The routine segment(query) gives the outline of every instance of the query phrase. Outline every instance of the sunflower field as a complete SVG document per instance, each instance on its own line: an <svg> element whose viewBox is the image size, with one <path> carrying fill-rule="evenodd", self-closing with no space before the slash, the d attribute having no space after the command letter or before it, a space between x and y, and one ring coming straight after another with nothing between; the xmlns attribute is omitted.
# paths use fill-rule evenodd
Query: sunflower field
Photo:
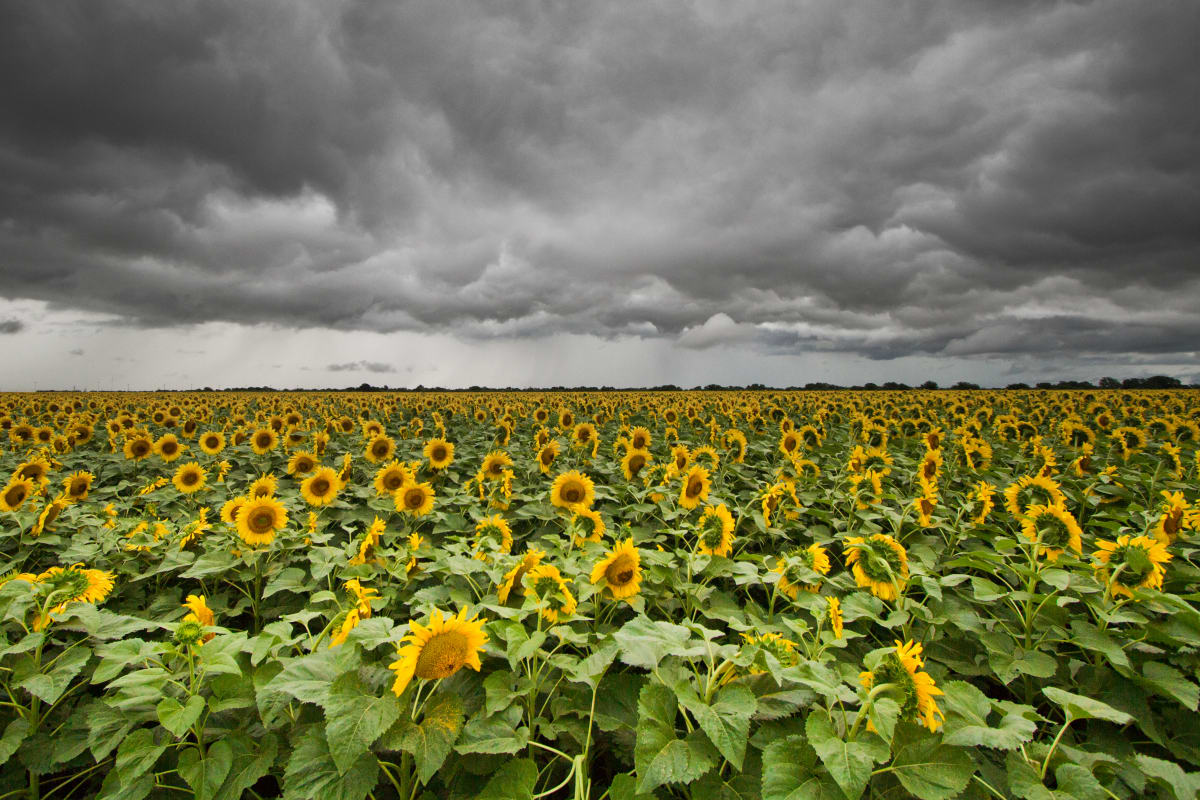
<svg viewBox="0 0 1200 800"><path fill-rule="evenodd" d="M854 800L858 798L1194 799L1200 789L1199 394L1189 391L1084 391L5 394L0 400L0 799L9 798L465 798Z"/></svg>

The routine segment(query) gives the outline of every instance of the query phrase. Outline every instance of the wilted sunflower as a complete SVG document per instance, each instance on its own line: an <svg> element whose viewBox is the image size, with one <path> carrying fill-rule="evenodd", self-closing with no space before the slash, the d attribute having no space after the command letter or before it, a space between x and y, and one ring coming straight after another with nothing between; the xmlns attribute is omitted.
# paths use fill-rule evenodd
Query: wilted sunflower
<svg viewBox="0 0 1200 800"><path fill-rule="evenodd" d="M313 506L323 506L332 503L340 490L341 486L337 472L330 467L321 467L301 483L301 493L307 503Z"/></svg>
<svg viewBox="0 0 1200 800"><path fill-rule="evenodd" d="M597 584L604 580L613 600L630 599L639 592L641 579L640 555L631 537L613 546L612 550L594 566L590 576L590 583Z"/></svg>
<svg viewBox="0 0 1200 800"><path fill-rule="evenodd" d="M679 497L680 505L687 509L693 509L706 501L711 485L709 470L699 465L694 465L684 474Z"/></svg>
<svg viewBox="0 0 1200 800"><path fill-rule="evenodd" d="M272 496L263 497L252 498L242 506L236 517L238 535L243 541L252 546L268 545L272 543L277 532L287 524L288 513L285 507Z"/></svg>
<svg viewBox="0 0 1200 800"><path fill-rule="evenodd" d="M294 477L298 477L307 475L316 469L319 463L317 457L312 453L304 451L297 451L291 457L288 462L287 469L288 474Z"/></svg>
<svg viewBox="0 0 1200 800"><path fill-rule="evenodd" d="M556 478L551 489L551 501L554 506L576 511L578 507L590 508L594 500L594 483L588 476L576 470L572 470L561 474Z"/></svg>
<svg viewBox="0 0 1200 800"><path fill-rule="evenodd" d="M772 571L780 576L776 584L778 590L793 600L797 598L800 590L815 592L819 589L818 584L813 582L813 575L823 576L829 573L831 566L827 552L823 546L815 542L806 546L796 546L782 556Z"/></svg>
<svg viewBox="0 0 1200 800"><path fill-rule="evenodd" d="M455 449L454 445L443 438L433 438L426 443L422 452L429 462L431 469L440 470L447 468L453 462Z"/></svg>
<svg viewBox="0 0 1200 800"><path fill-rule="evenodd" d="M1163 543L1145 536L1122 535L1114 542L1097 539L1094 557L1101 563L1095 567L1097 579L1108 587L1112 595L1121 595L1132 598L1132 589L1147 588L1161 590L1165 571L1165 565L1173 558Z"/></svg>
<svg viewBox="0 0 1200 800"><path fill-rule="evenodd" d="M9 512L18 510L21 506L35 491L35 485L33 481L27 478L21 478L13 476L0 494L0 511Z"/></svg>
<svg viewBox="0 0 1200 800"><path fill-rule="evenodd" d="M414 479L404 464L394 460L378 469L375 475L374 487L378 496L390 495Z"/></svg>
<svg viewBox="0 0 1200 800"><path fill-rule="evenodd" d="M468 609L464 608L456 616L444 618L440 610L435 610L427 628L414 620L408 622L411 632L400 641L397 660L388 665L397 674L391 690L397 697L401 696L413 678L435 680L451 676L466 666L478 672L481 668L479 654L489 637L483 630L484 621L475 617L467 618Z"/></svg>
<svg viewBox="0 0 1200 800"><path fill-rule="evenodd" d="M172 482L177 490L181 493L190 495L205 488L207 475L204 469L196 462L190 462L179 467L172 478Z"/></svg>
<svg viewBox="0 0 1200 800"><path fill-rule="evenodd" d="M199 439L199 445L202 451L209 455L217 455L225 448L226 440L223 432L217 431L209 431L202 434Z"/></svg>
<svg viewBox="0 0 1200 800"><path fill-rule="evenodd" d="M551 468L560 451L560 446L557 440L550 439L546 444L542 446L538 452L537 458L539 469L542 474L549 474Z"/></svg>
<svg viewBox="0 0 1200 800"><path fill-rule="evenodd" d="M416 517L420 517L432 511L434 504L434 492L431 484L427 482L420 483L410 483L393 492L393 500L397 511L409 513Z"/></svg>
<svg viewBox="0 0 1200 800"><path fill-rule="evenodd" d="M278 444L279 437L275 430L269 427L256 429L251 435L249 440L254 453L258 455L263 455L275 449Z"/></svg>
<svg viewBox="0 0 1200 800"><path fill-rule="evenodd" d="M937 706L935 698L945 693L936 686L934 680L923 670L922 645L910 641L906 643L895 641L895 649L884 656L873 670L860 672L860 683L869 690L876 686L891 686L886 693L899 703L901 716L924 724L931 731L936 731L945 717Z"/></svg>
<svg viewBox="0 0 1200 800"><path fill-rule="evenodd" d="M68 499L73 502L78 502L86 499L88 495L95 478L94 474L89 471L77 471L65 479L63 482L65 493Z"/></svg>
<svg viewBox="0 0 1200 800"><path fill-rule="evenodd" d="M383 434L379 434L370 439L364 451L364 457L371 463L379 463L387 460L391 458L395 452L395 443L393 439Z"/></svg>
<svg viewBox="0 0 1200 800"><path fill-rule="evenodd" d="M1021 523L1022 533L1029 541L1038 543L1038 554L1045 557L1050 561L1055 561L1065 550L1070 549L1078 555L1082 552L1082 531L1074 517L1066 508L1060 505L1033 505L1027 509Z"/></svg>
<svg viewBox="0 0 1200 800"><path fill-rule="evenodd" d="M538 564L529 570L523 582L525 596L534 596L538 600L541 616L548 622L553 624L574 614L577 607L577 602L557 567L547 564Z"/></svg>
<svg viewBox="0 0 1200 800"><path fill-rule="evenodd" d="M704 554L727 557L731 554L733 545L734 519L725 504L721 503L715 506L706 506L696 526L698 538L698 550Z"/></svg>
<svg viewBox="0 0 1200 800"><path fill-rule="evenodd" d="M846 564L850 566L858 586L869 590L880 599L892 601L897 600L898 592L903 590L909 575L906 549L888 534L874 534L869 537L852 537L846 540Z"/></svg>

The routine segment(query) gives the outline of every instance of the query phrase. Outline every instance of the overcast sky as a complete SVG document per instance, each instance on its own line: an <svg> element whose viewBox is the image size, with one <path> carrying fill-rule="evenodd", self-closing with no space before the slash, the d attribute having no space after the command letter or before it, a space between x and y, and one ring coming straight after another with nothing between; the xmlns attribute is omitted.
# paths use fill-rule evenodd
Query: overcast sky
<svg viewBox="0 0 1200 800"><path fill-rule="evenodd" d="M0 389L392 385L615 385L970 380L985 384L1163 373L1200 381L1200 5L1196 0L775 2L395 2L28 2L0 2Z"/></svg>

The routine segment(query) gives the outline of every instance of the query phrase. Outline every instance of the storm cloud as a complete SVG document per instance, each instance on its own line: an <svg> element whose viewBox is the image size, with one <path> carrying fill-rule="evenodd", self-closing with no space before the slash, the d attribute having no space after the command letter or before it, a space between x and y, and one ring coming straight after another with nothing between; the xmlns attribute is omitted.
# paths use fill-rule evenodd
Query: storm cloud
<svg viewBox="0 0 1200 800"><path fill-rule="evenodd" d="M167 328L211 322L349 331L445 333L466 342L563 336L657 339L685 351L850 354L880 361L908 357L1133 360L1195 351L1200 331L1200 7L1193 0L999 3L977 0L845 3L829 0L734 3L336 2L28 3L0 0L0 72L11 77L0 84L0 296L106 316L116 324ZM384 373L390 366L361 360L327 367Z"/></svg>

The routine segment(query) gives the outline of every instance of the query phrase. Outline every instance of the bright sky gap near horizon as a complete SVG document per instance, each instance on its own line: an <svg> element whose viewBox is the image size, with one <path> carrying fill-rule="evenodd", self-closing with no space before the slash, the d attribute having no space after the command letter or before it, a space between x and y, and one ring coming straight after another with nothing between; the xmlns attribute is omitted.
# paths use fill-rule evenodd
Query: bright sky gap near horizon
<svg viewBox="0 0 1200 800"><path fill-rule="evenodd" d="M1162 374L1200 383L1200 6L1195 0L1062 2L624 2L54 2L0 1L0 5L0 390L230 387L649 385L976 382L984 385Z"/></svg>

